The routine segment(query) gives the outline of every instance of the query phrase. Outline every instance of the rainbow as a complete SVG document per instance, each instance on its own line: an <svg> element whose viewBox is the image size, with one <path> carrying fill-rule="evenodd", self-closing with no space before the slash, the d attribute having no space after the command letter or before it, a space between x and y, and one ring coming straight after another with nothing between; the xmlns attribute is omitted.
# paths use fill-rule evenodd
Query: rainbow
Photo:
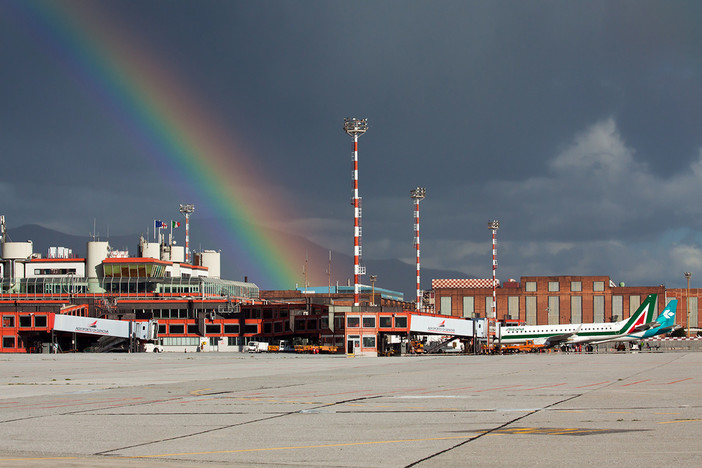
<svg viewBox="0 0 702 468"><path fill-rule="evenodd" d="M203 210L216 215L223 225L220 235L230 238L230 244L235 244L234 260L259 286L272 289L289 289L300 279L301 265L295 248L285 245L286 241L272 230L261 228L291 211L279 201L286 197L274 197L269 183L261 190L265 178L256 171L253 157L240 149L229 134L198 100L192 91L185 88L158 56L148 53L148 45L133 36L133 31L128 37L100 8L100 2L32 2L16 1L10 7L41 42L42 48L62 65L73 78L103 106L132 139L151 158L155 168L162 170L183 190L195 194Z"/></svg>

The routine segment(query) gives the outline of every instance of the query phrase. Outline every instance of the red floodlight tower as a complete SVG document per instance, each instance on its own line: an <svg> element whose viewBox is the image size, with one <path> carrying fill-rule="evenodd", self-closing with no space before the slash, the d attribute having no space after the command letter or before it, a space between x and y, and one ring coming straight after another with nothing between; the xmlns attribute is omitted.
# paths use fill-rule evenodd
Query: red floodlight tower
<svg viewBox="0 0 702 468"><path fill-rule="evenodd" d="M351 203L354 208L354 306L359 306L359 279L361 275L365 274L365 267L360 266L361 250L361 198L359 197L358 182L358 137L364 134L368 130L367 119L344 118L344 131L349 135L353 137L353 160L352 172L353 190Z"/></svg>
<svg viewBox="0 0 702 468"><path fill-rule="evenodd" d="M180 204L179 209L180 213L184 215L186 223L185 226L185 261L190 264L189 237L189 217L195 210L194 204Z"/></svg>
<svg viewBox="0 0 702 468"><path fill-rule="evenodd" d="M411 197L414 201L414 244L416 251L416 309L417 311L421 310L422 296L420 281L420 248L419 225L419 202L426 197L426 188L422 187L418 187L410 191Z"/></svg>
<svg viewBox="0 0 702 468"><path fill-rule="evenodd" d="M493 292L492 309L490 314L488 318L488 346L489 344L489 339L490 323L496 320L496 273L497 265L496 252L497 248L496 239L496 233L499 228L499 220L493 220L488 222L488 227L492 232L492 265L493 279L492 284Z"/></svg>

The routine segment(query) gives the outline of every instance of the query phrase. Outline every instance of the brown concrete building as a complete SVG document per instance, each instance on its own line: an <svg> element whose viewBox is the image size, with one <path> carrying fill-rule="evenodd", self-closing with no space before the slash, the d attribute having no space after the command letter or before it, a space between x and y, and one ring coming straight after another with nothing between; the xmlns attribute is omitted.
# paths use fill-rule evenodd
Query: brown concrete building
<svg viewBox="0 0 702 468"><path fill-rule="evenodd" d="M666 302L666 288L662 285L653 287L641 286L630 287L614 284L608 276L524 276L518 281L510 280L496 287L496 315L498 320L514 320L531 325L570 323L605 322L620 320L630 316L638 307L648 294L658 293L657 310L662 310ZM492 298L492 279L488 280L433 280L435 309L437 313L463 318L486 317L486 311L491 310ZM678 311L678 324L682 315L680 305Z"/></svg>

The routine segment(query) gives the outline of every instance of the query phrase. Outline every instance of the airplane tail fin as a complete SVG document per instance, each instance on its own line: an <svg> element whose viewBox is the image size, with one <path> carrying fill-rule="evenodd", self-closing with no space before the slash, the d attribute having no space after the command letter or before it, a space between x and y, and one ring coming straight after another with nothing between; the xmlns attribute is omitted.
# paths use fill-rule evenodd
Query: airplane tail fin
<svg viewBox="0 0 702 468"><path fill-rule="evenodd" d="M619 332L623 334L628 334L632 333L642 326L651 321L651 320L657 297L657 294L650 294L641 304L634 314L626 320L623 327Z"/></svg>
<svg viewBox="0 0 702 468"><path fill-rule="evenodd" d="M678 300L673 298L667 305L660 315L654 320L662 327L672 327L675 323L675 318Z"/></svg>

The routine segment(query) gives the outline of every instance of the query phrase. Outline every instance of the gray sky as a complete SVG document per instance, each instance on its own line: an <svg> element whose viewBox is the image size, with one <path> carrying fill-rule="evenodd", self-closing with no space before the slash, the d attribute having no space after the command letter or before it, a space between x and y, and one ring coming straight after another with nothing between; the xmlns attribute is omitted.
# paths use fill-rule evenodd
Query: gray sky
<svg viewBox="0 0 702 468"><path fill-rule="evenodd" d="M264 174L257 185L273 187L296 208L277 218L275 228L305 236L327 248L352 253L351 140L342 130L344 116L368 117L370 129L359 141L360 191L363 198L363 254L366 259L399 258L413 263L411 188L425 186L428 196L421 204L422 265L485 276L491 276L491 237L486 223L494 217L502 222L498 235L499 278L527 275L607 275L626 284L684 286L684 270L702 281L702 135L699 130L702 119L702 3L693 1L357 1L122 1L60 2L69 18L75 6L90 7L136 45L157 57L162 72L177 79L199 106L231 132ZM202 215L217 213L199 193L198 184L172 183L170 168L161 166L100 99L100 93L53 48L51 27L42 28L43 2L0 1L0 88L1 210L13 227L32 222L78 235L92 231L93 219L116 235L144 231L155 218L178 218L177 203L195 200Z"/></svg>

